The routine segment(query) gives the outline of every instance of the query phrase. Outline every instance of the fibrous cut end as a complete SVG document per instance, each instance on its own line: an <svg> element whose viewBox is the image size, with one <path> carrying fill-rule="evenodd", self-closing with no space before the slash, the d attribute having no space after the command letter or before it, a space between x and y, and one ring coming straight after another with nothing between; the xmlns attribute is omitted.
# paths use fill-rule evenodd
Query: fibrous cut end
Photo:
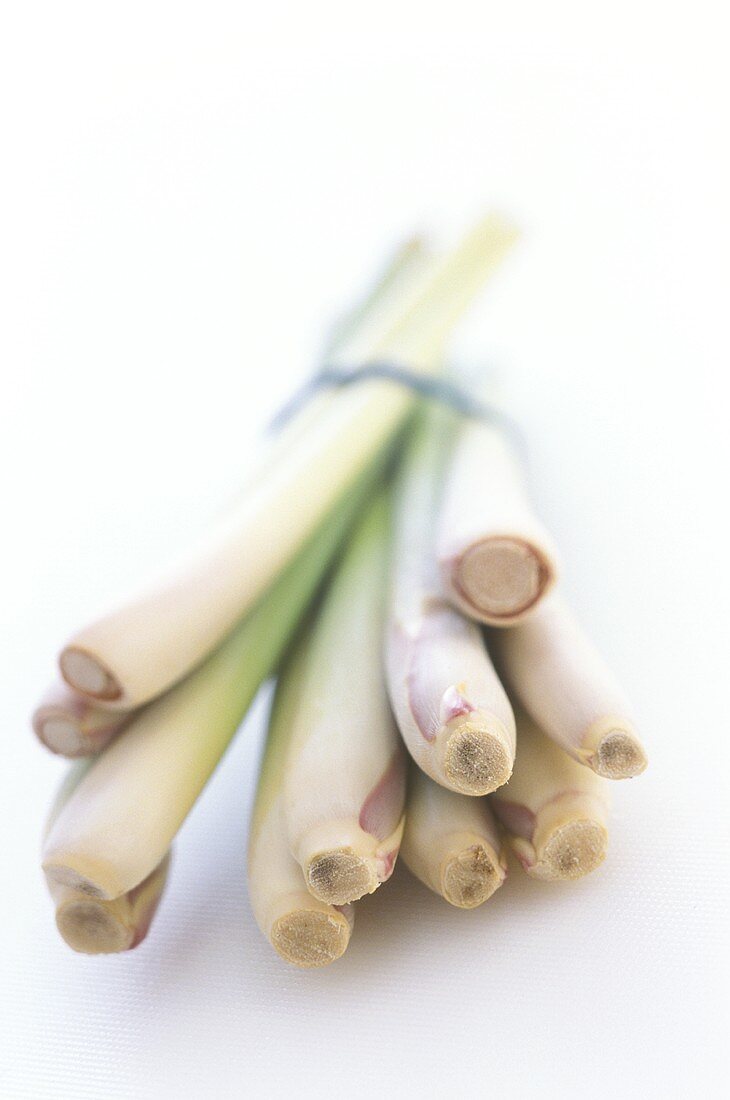
<svg viewBox="0 0 730 1100"><path fill-rule="evenodd" d="M114 675L93 655L78 647L69 646L62 651L59 663L62 675L69 685L82 694L96 699L110 701L118 700L122 694L121 686Z"/></svg>
<svg viewBox="0 0 730 1100"><path fill-rule="evenodd" d="M443 897L454 906L468 909L477 907L487 900L504 881L504 872L494 854L480 844L475 844L448 859L442 869L441 882Z"/></svg>
<svg viewBox="0 0 730 1100"><path fill-rule="evenodd" d="M350 925L344 915L334 912L330 914L317 910L299 909L282 916L275 922L271 932L271 942L275 949L284 960L300 967L309 968L324 966L340 958L348 946L350 935Z"/></svg>
<svg viewBox="0 0 730 1100"><path fill-rule="evenodd" d="M552 582L552 569L536 548L519 539L501 536L486 539L471 546L462 556L457 566L457 588L474 615L493 625L511 623L523 616L544 594Z"/></svg>
<svg viewBox="0 0 730 1100"><path fill-rule="evenodd" d="M334 905L345 905L373 892L380 884L373 860L358 855L350 849L340 849L320 853L312 859L307 870L307 885L313 895L323 902Z"/></svg>
<svg viewBox="0 0 730 1100"><path fill-rule="evenodd" d="M615 780L634 777L644 771L648 763L645 752L636 738L626 730L613 729L603 737L590 761L591 766L596 773L606 778Z"/></svg>
<svg viewBox="0 0 730 1100"><path fill-rule="evenodd" d="M513 761L504 742L498 735L467 723L458 728L447 741L444 758L444 769L449 782L461 793L477 796L489 794L506 783L512 772Z"/></svg>
<svg viewBox="0 0 730 1100"><path fill-rule="evenodd" d="M75 951L87 954L101 954L116 953L128 950L132 945L134 933L100 902L92 898L78 898L59 907L56 914L56 921L60 934L68 945Z"/></svg>
<svg viewBox="0 0 730 1100"><path fill-rule="evenodd" d="M539 877L554 880L574 880L580 878L596 869L603 861L606 855L608 839L606 829L597 822L589 820L576 820L557 827L545 844L539 860Z"/></svg>

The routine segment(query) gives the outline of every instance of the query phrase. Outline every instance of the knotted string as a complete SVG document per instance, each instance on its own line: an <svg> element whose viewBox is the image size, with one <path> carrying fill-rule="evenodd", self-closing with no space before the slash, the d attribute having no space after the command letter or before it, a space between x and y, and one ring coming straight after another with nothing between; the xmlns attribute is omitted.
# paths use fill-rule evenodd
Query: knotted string
<svg viewBox="0 0 730 1100"><path fill-rule="evenodd" d="M447 377L423 374L392 361L372 361L355 368L326 365L309 378L276 413L269 426L271 430L277 431L285 424L319 391L329 388L343 388L362 381L373 380L383 380L393 382L406 388L425 400L443 405L464 417L494 424L504 430L524 455L525 447L523 435L515 421L496 406L480 400L466 389Z"/></svg>

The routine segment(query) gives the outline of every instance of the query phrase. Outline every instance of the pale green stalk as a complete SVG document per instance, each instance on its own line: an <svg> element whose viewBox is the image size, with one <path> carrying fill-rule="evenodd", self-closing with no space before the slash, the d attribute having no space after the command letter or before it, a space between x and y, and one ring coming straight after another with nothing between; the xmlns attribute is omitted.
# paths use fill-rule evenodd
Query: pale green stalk
<svg viewBox="0 0 730 1100"><path fill-rule="evenodd" d="M393 291L400 295L403 286L423 263L426 253L425 243L419 236L408 238L397 246L393 254L375 279L371 287L362 300L335 322L323 348L322 355L323 362L329 362L350 337L379 312L389 309L394 299Z"/></svg>
<svg viewBox="0 0 730 1100"><path fill-rule="evenodd" d="M49 831L44 850L44 868L49 879L110 900L137 886L161 861L173 839L222 756L262 682L273 673L287 643L341 539L366 496L379 466L370 470L327 519L297 559L221 647L190 676L144 710L91 766Z"/></svg>
<svg viewBox="0 0 730 1100"><path fill-rule="evenodd" d="M300 863L309 891L326 903L345 904L375 890L392 872L402 835L405 788L405 758L387 697L382 666L383 607L389 530L389 502L384 492L377 497L351 537L342 560L328 586L317 614L280 677L272 720L274 742L286 744L287 758L283 776L287 827L292 855Z"/></svg>
<svg viewBox="0 0 730 1100"><path fill-rule="evenodd" d="M389 695L405 744L418 766L437 782L466 795L484 795L508 780L514 760L515 728L510 704L489 658L479 626L456 611L443 596L435 559L434 524L453 435L459 424L455 414L437 407L427 411L413 434L399 474L390 601L385 650Z"/></svg>
<svg viewBox="0 0 730 1100"><path fill-rule="evenodd" d="M300 867L291 854L286 826L283 778L286 756L288 722L283 714L270 726L260 772L249 837L248 856L248 874L249 900L258 926L280 956L286 961L304 968L321 967L339 958L347 948L354 923L353 906L335 907L314 897L305 887ZM277 696L276 707L281 711L282 699Z"/></svg>
<svg viewBox="0 0 730 1100"><path fill-rule="evenodd" d="M355 333L361 332L365 339L372 338L392 323L414 283L435 259L422 238L414 237L398 246L383 267L362 299L337 319L323 346L320 356L321 365L328 367L337 362L340 350ZM321 415L338 393L337 386L325 385L308 391L305 400L295 393L291 408L284 407L284 423L276 421L260 442L256 462L241 485L241 494L251 490L263 476L270 477L275 463L286 462L290 451L316 429Z"/></svg>
<svg viewBox="0 0 730 1100"><path fill-rule="evenodd" d="M306 889L300 866L291 854L286 823L285 796L285 775L290 736L296 717L298 702L295 693L282 691L279 686L275 696L260 768L249 833L248 856L248 887L249 899L258 927L284 961L306 969L329 964L341 956L348 946L354 922L353 905L334 906L315 897Z"/></svg>

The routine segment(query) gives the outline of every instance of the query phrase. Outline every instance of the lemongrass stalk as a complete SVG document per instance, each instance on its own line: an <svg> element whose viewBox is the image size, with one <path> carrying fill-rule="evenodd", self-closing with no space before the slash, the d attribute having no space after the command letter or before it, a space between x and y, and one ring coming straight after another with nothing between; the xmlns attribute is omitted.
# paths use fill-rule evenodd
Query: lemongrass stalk
<svg viewBox="0 0 730 1100"><path fill-rule="evenodd" d="M170 852L141 884L119 898L109 901L94 897L68 886L52 881L48 883L50 893L55 905L56 924L63 939L75 951L87 954L102 954L117 953L134 949L144 940L148 932L165 888L170 864ZM46 826L47 832L87 770L90 764L86 760L70 769L59 791Z"/></svg>
<svg viewBox="0 0 730 1100"><path fill-rule="evenodd" d="M618 780L638 775L647 766L647 758L636 732L629 703L613 675L562 599L554 595L526 622L513 630L494 632L491 642L508 686L532 717L551 738L575 759L606 778Z"/></svg>
<svg viewBox="0 0 730 1100"><path fill-rule="evenodd" d="M445 463L457 421L453 413L436 407L427 411L413 435L399 475L390 604L386 636L385 657L389 694L403 739L416 764L435 781L463 794L484 795L508 780L514 760L515 728L510 704L490 660L480 628L451 607L442 596L433 548L433 518L437 511Z"/></svg>
<svg viewBox="0 0 730 1100"><path fill-rule="evenodd" d="M174 688L143 710L120 736L93 763L52 825L44 847L44 869L49 879L105 899L116 898L137 886L159 863L222 756L263 680L272 674L284 648L348 526L370 488L371 477L363 477L348 498L336 508L296 560L224 644L204 664Z"/></svg>
<svg viewBox="0 0 730 1100"><path fill-rule="evenodd" d="M316 618L298 644L280 677L271 722L273 740L286 746L287 760L283 775L286 816L291 852L301 867L309 890L324 903L345 904L374 891L392 873L402 834L405 791L405 757L386 694L381 659L384 587L389 513L387 497L379 495L359 525L326 592Z"/></svg>
<svg viewBox="0 0 730 1100"><path fill-rule="evenodd" d="M498 830L486 799L468 797L449 790L431 780L417 767L411 767L406 809L406 820L401 849L401 857L412 873L434 892L456 907L470 909L482 905L502 884L506 875L506 862L502 854Z"/></svg>
<svg viewBox="0 0 730 1100"><path fill-rule="evenodd" d="M263 934L284 960L304 968L320 967L334 961L342 955L348 946L354 919L353 906L336 907L325 903L312 896L305 887L300 868L290 853L286 827L281 769L283 758L277 748L275 735L270 733L262 767L249 840L248 869L249 899L256 921Z"/></svg>
<svg viewBox="0 0 730 1100"><path fill-rule="evenodd" d="M168 580L77 633L62 651L60 663L63 676L75 690L122 708L137 706L164 691L198 664L225 636L295 556L335 502L397 432L414 406L414 395L406 387L373 378L341 389L326 402L309 432L292 432L291 447L274 462L264 462L248 493ZM338 348L335 362L350 366L374 359L394 359L422 371L449 334L460 314L511 245L515 233L498 218L487 219L442 260L433 261L383 316L381 312Z"/></svg>
<svg viewBox="0 0 730 1100"><path fill-rule="evenodd" d="M512 847L525 871L534 878L557 881L577 879L593 871L604 859L607 846L608 784L596 774L578 764L543 733L526 713L517 710L518 744L516 765L509 783L490 797L491 806L507 833Z"/></svg>
<svg viewBox="0 0 730 1100"><path fill-rule="evenodd" d="M32 726L37 737L51 752L70 758L74 758L98 754L131 719L134 712L108 710L75 693L65 684L57 683L50 688L32 715Z"/></svg>
<svg viewBox="0 0 730 1100"><path fill-rule="evenodd" d="M527 491L522 463L507 429L497 418L487 420L474 417L463 421L455 435L455 444L446 481L437 528L437 552L443 587L452 602L465 614L479 621L496 626L505 626L519 622L533 610L554 584L557 575L556 554L552 540L534 513ZM484 387L481 396L489 400Z"/></svg>

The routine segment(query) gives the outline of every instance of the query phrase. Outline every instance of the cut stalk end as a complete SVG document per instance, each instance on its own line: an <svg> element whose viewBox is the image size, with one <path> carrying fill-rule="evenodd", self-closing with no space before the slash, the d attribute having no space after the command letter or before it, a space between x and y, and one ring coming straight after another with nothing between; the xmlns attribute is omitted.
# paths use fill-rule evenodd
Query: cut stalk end
<svg viewBox="0 0 730 1100"><path fill-rule="evenodd" d="M446 860L441 870L441 891L445 899L454 906L467 909L475 908L487 900L503 882L505 875L498 858L494 852L481 843L476 843Z"/></svg>
<svg viewBox="0 0 730 1100"><path fill-rule="evenodd" d="M512 836L512 845L525 871L533 877L546 881L569 881L578 879L594 871L604 860L607 852L608 836L604 822L605 808L588 796L573 795L559 800L538 814L531 840L518 836Z"/></svg>
<svg viewBox="0 0 730 1100"><path fill-rule="evenodd" d="M271 931L271 942L278 954L286 961L303 968L313 968L327 965L342 956L349 943L351 928L345 915L338 913L326 913L316 910L297 909L284 915L276 920Z"/></svg>
<svg viewBox="0 0 730 1100"><path fill-rule="evenodd" d="M60 715L35 713L33 721L33 726L38 739L52 752L70 758L80 757L91 754L94 750L93 745L81 732L77 723L70 718Z"/></svg>
<svg viewBox="0 0 730 1100"><path fill-rule="evenodd" d="M600 741L596 750L589 760L589 764L598 775L614 780L630 778L640 774L646 769L648 761L642 746L632 734L625 730L612 729Z"/></svg>
<svg viewBox="0 0 730 1100"><path fill-rule="evenodd" d="M62 651L59 662L62 675L71 687L84 695L97 699L111 702L122 697L122 689L116 677L93 655L76 646L68 646Z"/></svg>
<svg viewBox="0 0 730 1100"><path fill-rule="evenodd" d="M516 622L540 600L553 581L553 569L537 548L517 538L500 536L487 538L472 545L462 556L456 567L457 587L468 609L477 617L493 625L504 625Z"/></svg>
<svg viewBox="0 0 730 1100"><path fill-rule="evenodd" d="M136 947L146 938L165 887L170 861L169 853L163 860L139 886L113 900L105 900L84 894L49 880L50 891L56 906L56 923L61 936L74 951L92 955L124 952Z"/></svg>
<svg viewBox="0 0 730 1100"><path fill-rule="evenodd" d="M308 887L313 895L323 902L335 905L345 905L375 891L380 884L374 860L358 855L350 849L338 849L321 853L312 859L307 870L306 876Z"/></svg>
<svg viewBox="0 0 730 1100"><path fill-rule="evenodd" d="M87 954L104 954L124 952L133 946L134 930L128 927L99 900L91 897L77 897L59 906L56 913L56 921L59 932L67 944L75 951Z"/></svg>
<svg viewBox="0 0 730 1100"><path fill-rule="evenodd" d="M504 741L500 736L469 723L464 723L449 738L445 746L444 769L449 782L461 793L477 796L489 794L506 783L512 772L513 760Z"/></svg>
<svg viewBox="0 0 730 1100"><path fill-rule="evenodd" d="M52 686L32 715L32 727L39 740L51 752L71 759L98 754L131 719L132 713L121 710L111 710L79 695L65 684L57 683Z"/></svg>
<svg viewBox="0 0 730 1100"><path fill-rule="evenodd" d="M539 863L543 872L542 877L554 880L574 880L580 878L596 869L603 861L606 855L608 839L606 829L598 823L590 820L579 820L563 824L554 831L545 844L540 856Z"/></svg>

